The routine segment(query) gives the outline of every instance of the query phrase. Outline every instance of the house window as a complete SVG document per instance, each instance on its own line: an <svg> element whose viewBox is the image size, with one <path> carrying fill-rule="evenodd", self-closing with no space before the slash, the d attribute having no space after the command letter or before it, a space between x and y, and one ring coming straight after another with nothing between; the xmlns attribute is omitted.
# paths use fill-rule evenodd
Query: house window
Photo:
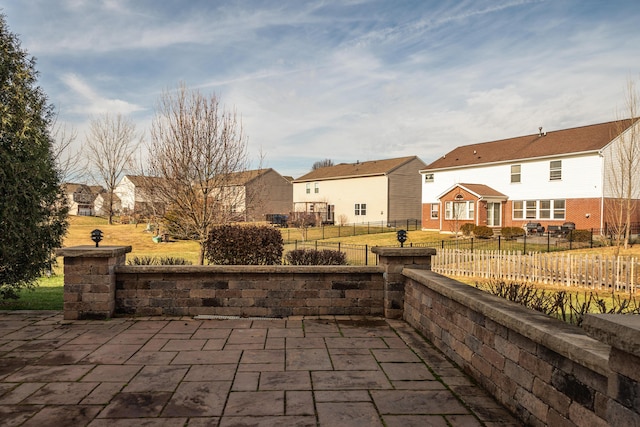
<svg viewBox="0 0 640 427"><path fill-rule="evenodd" d="M319 193L319 183L314 183L314 193L317 193L315 194Z"/></svg>
<svg viewBox="0 0 640 427"><path fill-rule="evenodd" d="M565 219L565 200L531 200L529 201L514 201L512 218L517 220L528 219Z"/></svg>
<svg viewBox="0 0 640 427"><path fill-rule="evenodd" d="M553 215L554 219L565 219L566 212L565 205L565 200L554 200L553 209Z"/></svg>
<svg viewBox="0 0 640 427"><path fill-rule="evenodd" d="M428 173L426 174L425 175L425 183L430 183L434 182L434 174L432 173Z"/></svg>
<svg viewBox="0 0 640 427"><path fill-rule="evenodd" d="M475 220L475 206L473 201L446 201L445 204L445 220Z"/></svg>
<svg viewBox="0 0 640 427"><path fill-rule="evenodd" d="M431 208L430 210L431 214L430 215L431 219L438 219L439 209L439 204L431 204Z"/></svg>
<svg viewBox="0 0 640 427"><path fill-rule="evenodd" d="M525 213L527 219L535 219L537 215L537 201L533 200L535 201L526 201L525 203L526 209Z"/></svg>
<svg viewBox="0 0 640 427"><path fill-rule="evenodd" d="M311 190L310 189L310 183L307 183L306 186L306 194L310 194Z"/></svg>
<svg viewBox="0 0 640 427"><path fill-rule="evenodd" d="M524 219L524 202L522 201L514 201L513 204L513 216L512 214L513 219Z"/></svg>
<svg viewBox="0 0 640 427"><path fill-rule="evenodd" d="M551 217L551 200L540 200L539 203L539 218L542 219L550 219Z"/></svg>
<svg viewBox="0 0 640 427"><path fill-rule="evenodd" d="M521 181L521 165L511 165L511 183L520 183Z"/></svg>
<svg viewBox="0 0 640 427"><path fill-rule="evenodd" d="M561 180L562 176L562 162L561 160L557 160L555 161L551 161L550 164L550 180Z"/></svg>
<svg viewBox="0 0 640 427"><path fill-rule="evenodd" d="M356 216L361 215L366 215L366 204L355 204L355 214Z"/></svg>

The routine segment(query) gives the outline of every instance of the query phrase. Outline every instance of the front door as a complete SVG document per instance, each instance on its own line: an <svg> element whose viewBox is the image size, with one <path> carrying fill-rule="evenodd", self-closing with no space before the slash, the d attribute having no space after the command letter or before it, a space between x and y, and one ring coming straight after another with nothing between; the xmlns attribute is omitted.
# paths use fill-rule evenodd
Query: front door
<svg viewBox="0 0 640 427"><path fill-rule="evenodd" d="M487 225L490 227L501 227L501 202L487 202Z"/></svg>

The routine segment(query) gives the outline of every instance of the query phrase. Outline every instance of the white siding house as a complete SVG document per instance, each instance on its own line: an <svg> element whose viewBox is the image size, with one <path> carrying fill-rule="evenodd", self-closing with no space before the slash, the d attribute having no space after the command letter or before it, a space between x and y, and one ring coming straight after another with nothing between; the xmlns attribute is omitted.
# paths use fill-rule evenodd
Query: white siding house
<svg viewBox="0 0 640 427"><path fill-rule="evenodd" d="M466 222L493 227L522 226L528 222L539 222L544 226L574 222L577 228L605 229L606 225L606 199L613 197L612 192L606 190L608 170L613 170L612 156L621 142L619 135L638 125L628 120L599 124L551 132L541 132L526 136L458 147L421 170L422 179L423 229L453 231L452 221ZM478 185L485 186L481 194L476 191ZM466 215L458 215L457 211L467 209ZM469 215L469 209L473 209L473 215Z"/></svg>
<svg viewBox="0 0 640 427"><path fill-rule="evenodd" d="M352 223L389 222L420 218L420 179L419 170L425 166L424 162L415 156L400 158L341 164L317 169L293 181L293 212L314 213L322 222L343 224Z"/></svg>

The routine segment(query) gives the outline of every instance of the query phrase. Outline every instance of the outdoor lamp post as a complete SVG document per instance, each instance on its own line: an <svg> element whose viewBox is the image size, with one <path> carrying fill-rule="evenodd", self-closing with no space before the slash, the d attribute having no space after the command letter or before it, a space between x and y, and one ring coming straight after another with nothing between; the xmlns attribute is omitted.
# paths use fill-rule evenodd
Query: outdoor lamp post
<svg viewBox="0 0 640 427"><path fill-rule="evenodd" d="M99 247L99 243L102 239L103 237L103 233L102 231L98 229L94 229L91 233L91 238L95 243L96 247Z"/></svg>
<svg viewBox="0 0 640 427"><path fill-rule="evenodd" d="M403 247L404 243L407 239L407 231L402 229L397 231L397 239L400 243L401 247Z"/></svg>

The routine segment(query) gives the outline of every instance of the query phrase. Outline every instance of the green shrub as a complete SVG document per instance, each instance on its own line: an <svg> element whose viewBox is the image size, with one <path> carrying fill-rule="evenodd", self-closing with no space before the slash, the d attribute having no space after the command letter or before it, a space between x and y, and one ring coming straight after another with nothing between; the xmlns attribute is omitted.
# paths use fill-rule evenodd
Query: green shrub
<svg viewBox="0 0 640 427"><path fill-rule="evenodd" d="M493 236L493 230L487 226L477 226L473 229L473 233L475 237L480 238L489 238Z"/></svg>
<svg viewBox="0 0 640 427"><path fill-rule="evenodd" d="M524 236L525 232L523 228L519 227L504 227L502 228L501 229L501 236L505 238L506 239L512 239L517 237Z"/></svg>
<svg viewBox="0 0 640 427"><path fill-rule="evenodd" d="M347 263L345 253L339 251L331 250L298 249L290 252L285 255L285 260L287 264L292 265L346 265Z"/></svg>
<svg viewBox="0 0 640 427"><path fill-rule="evenodd" d="M472 223L465 223L460 227L460 231L466 236L470 236L473 233L476 226Z"/></svg>
<svg viewBox="0 0 640 427"><path fill-rule="evenodd" d="M281 264L284 243L280 231L270 226L236 225L221 225L212 229L205 244L205 256L210 264L227 265L264 265Z"/></svg>
<svg viewBox="0 0 640 427"><path fill-rule="evenodd" d="M135 256L130 259L126 260L128 265L190 265L193 263L183 258L175 257L160 257L160 258L153 256L154 257L148 256Z"/></svg>
<svg viewBox="0 0 640 427"><path fill-rule="evenodd" d="M574 242L590 242L591 238L591 231L589 230L577 230L577 229L569 232L567 236L567 240Z"/></svg>
<svg viewBox="0 0 640 427"><path fill-rule="evenodd" d="M135 256L127 259L127 264L130 265L157 265L157 259L156 257L146 256Z"/></svg>
<svg viewBox="0 0 640 427"><path fill-rule="evenodd" d="M192 265L192 262L183 258L177 257L162 257L160 258L159 259L159 265Z"/></svg>

